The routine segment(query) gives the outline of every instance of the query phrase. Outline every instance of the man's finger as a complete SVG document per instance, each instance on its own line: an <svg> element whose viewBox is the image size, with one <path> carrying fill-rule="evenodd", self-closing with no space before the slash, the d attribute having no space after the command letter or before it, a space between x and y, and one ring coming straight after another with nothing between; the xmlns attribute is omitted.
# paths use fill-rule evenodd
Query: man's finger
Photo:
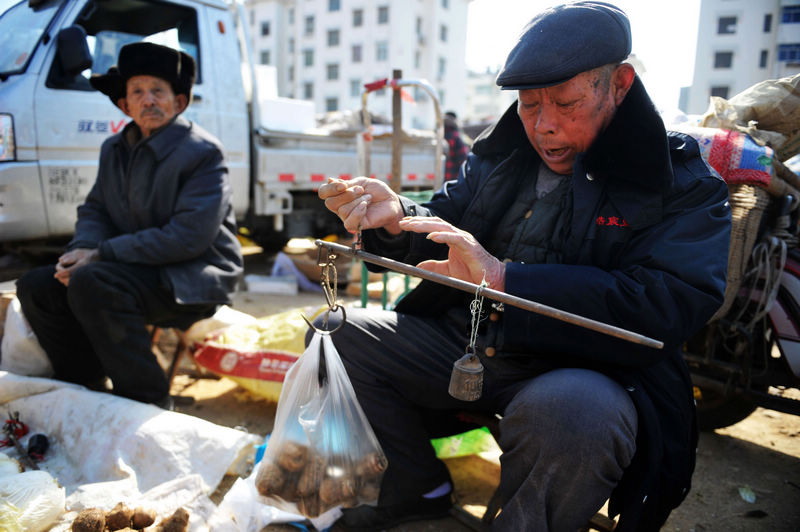
<svg viewBox="0 0 800 532"><path fill-rule="evenodd" d="M340 216L346 229L347 230L352 233L356 232L361 224L367 211L368 201L360 201L348 212L347 216Z"/></svg>
<svg viewBox="0 0 800 532"><path fill-rule="evenodd" d="M419 217L407 217L400 220L399 224L402 229L413 232L422 233L428 233L436 231L442 231L461 232L449 223L439 218Z"/></svg>
<svg viewBox="0 0 800 532"><path fill-rule="evenodd" d="M347 189L347 185L343 181L333 178L329 178L328 183L321 185L318 190L318 196L322 199L326 199L330 197L335 196L342 193Z"/></svg>
<svg viewBox="0 0 800 532"><path fill-rule="evenodd" d="M464 251L470 251L472 248L472 241L467 238L464 234L445 231L436 231L428 233L427 238L437 243L446 244L451 247L455 247Z"/></svg>
<svg viewBox="0 0 800 532"><path fill-rule="evenodd" d="M419 268L433 273L437 273L443 275L449 275L448 261L427 260L417 264L418 269Z"/></svg>

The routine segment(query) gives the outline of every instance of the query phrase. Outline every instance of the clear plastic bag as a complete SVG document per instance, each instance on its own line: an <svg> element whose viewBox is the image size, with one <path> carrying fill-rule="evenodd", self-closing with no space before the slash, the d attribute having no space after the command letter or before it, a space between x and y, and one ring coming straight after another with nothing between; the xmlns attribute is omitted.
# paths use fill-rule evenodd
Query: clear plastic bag
<svg viewBox="0 0 800 532"><path fill-rule="evenodd" d="M288 372L279 399L273 431L255 480L258 492L277 508L314 518L333 507L352 507L363 504L376 504L387 461L378 441L358 402L344 367L329 335L315 332L306 350Z"/></svg>

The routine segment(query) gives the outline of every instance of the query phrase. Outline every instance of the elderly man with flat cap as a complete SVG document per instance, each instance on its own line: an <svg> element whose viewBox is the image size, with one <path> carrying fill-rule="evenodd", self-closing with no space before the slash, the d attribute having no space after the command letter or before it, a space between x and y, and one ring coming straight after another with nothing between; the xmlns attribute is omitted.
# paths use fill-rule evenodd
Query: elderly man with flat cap
<svg viewBox="0 0 800 532"><path fill-rule="evenodd" d="M96 182L79 210L74 237L56 265L32 269L17 281L17 294L25 315L52 364L56 378L97 388L110 378L114 394L171 408L167 377L152 352L148 324L182 328L213 314L218 305L228 303L243 268L222 145L211 134L180 116L190 103L195 76L195 61L187 53L143 41L122 47L116 67L90 81L132 120L119 133L107 139L102 146Z"/></svg>
<svg viewBox="0 0 800 532"><path fill-rule="evenodd" d="M484 368L482 397L470 403L448 395L451 370L470 342L472 295L424 280L391 311L348 309L346 325L332 336L358 397L389 460L377 505L345 510L341 523L350 530L378 530L406 520L444 516L451 505L452 481L428 440L453 431L457 412L470 411L500 416L498 443L502 450L499 492L502 506L492 528L501 531L577 531L610 498L610 514L620 516L617 530L657 530L689 491L697 438L691 381L679 348L723 302L730 231L727 187L701 158L696 142L684 135L668 132L631 65L623 62L632 50L628 17L619 8L605 2L581 1L550 8L535 17L524 29L496 81L504 90L518 90L518 101L476 140L457 182L448 182L423 206L395 194L377 179L329 180L318 194L351 232L363 228L363 245L367 251L494 289L660 340L664 349L650 348L508 305L487 304L477 331L476 352Z"/></svg>

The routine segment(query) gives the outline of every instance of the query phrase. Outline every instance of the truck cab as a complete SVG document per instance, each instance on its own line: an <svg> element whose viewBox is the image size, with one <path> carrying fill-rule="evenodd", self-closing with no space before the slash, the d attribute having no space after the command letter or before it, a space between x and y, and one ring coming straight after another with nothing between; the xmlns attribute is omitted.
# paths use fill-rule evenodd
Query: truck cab
<svg viewBox="0 0 800 532"><path fill-rule="evenodd" d="M84 200L96 178L99 149L105 139L122 129L129 119L106 96L90 87L89 76L104 73L116 62L120 48L127 43L144 40L178 48L192 55L197 63L197 80L193 93L193 101L183 115L212 133L223 142L234 195L233 200L237 215L244 215L249 205L250 124L241 71L241 62L233 19L226 2L214 0L28 0L17 2L0 2L0 199L0 241L27 240L71 235L74 228L77 206Z"/></svg>

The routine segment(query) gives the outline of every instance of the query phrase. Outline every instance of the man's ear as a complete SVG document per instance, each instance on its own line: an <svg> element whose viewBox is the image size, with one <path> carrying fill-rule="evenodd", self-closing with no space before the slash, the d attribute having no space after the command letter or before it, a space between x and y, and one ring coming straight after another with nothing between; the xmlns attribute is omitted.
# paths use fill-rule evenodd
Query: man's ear
<svg viewBox="0 0 800 532"><path fill-rule="evenodd" d="M186 95L181 93L181 94L176 95L175 100L175 109L177 114L181 113L187 108L188 104L188 99Z"/></svg>
<svg viewBox="0 0 800 532"><path fill-rule="evenodd" d="M128 104L126 98L121 98L117 100L117 106L128 116L132 118L134 118L132 114L130 112Z"/></svg>
<svg viewBox="0 0 800 532"><path fill-rule="evenodd" d="M628 63L622 63L616 67L612 75L612 85L614 92L615 103L617 107L620 106L632 85L635 77L635 71L632 65Z"/></svg>

